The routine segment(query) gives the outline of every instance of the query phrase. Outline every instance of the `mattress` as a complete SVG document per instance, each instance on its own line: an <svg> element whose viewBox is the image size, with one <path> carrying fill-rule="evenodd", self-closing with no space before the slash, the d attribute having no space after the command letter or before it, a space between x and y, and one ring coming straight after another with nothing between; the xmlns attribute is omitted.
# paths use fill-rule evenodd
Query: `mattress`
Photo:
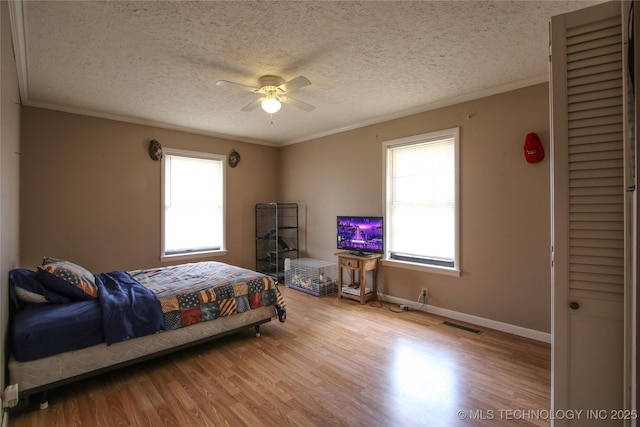
<svg viewBox="0 0 640 427"><path fill-rule="evenodd" d="M102 314L97 300L68 303L63 305L28 306L17 312L13 320L12 337L12 349L16 360L27 361L37 359L66 351L75 350L104 342Z"/></svg>
<svg viewBox="0 0 640 427"><path fill-rule="evenodd" d="M161 329L173 330L268 306L274 311L277 297L276 283L274 279L254 271L223 263L207 261L150 269L96 274L95 279L101 286L100 297L84 301L74 301L61 304L43 304L27 305L14 311L11 331L12 349L15 360L26 362L63 352L81 349L103 342L110 345L128 339L154 333ZM132 292L142 288L158 302L157 309L160 313L149 312L149 304L142 298L143 294ZM162 327L155 328L153 320L163 316ZM132 321L124 326L119 323L125 318ZM24 272L19 281L29 277L30 272ZM118 305L104 305L105 299ZM108 293L115 289L122 292L113 294Z"/></svg>
<svg viewBox="0 0 640 427"><path fill-rule="evenodd" d="M49 389L57 383L62 383L87 373L126 364L138 359L162 354L190 344L211 339L219 335L239 329L243 327L266 322L276 317L274 306L266 306L229 316L219 318L211 322L202 322L186 328L177 329L137 338L107 346L100 344L78 350L71 351L27 362L18 362L12 355L8 361L9 377L9 384L19 384L20 392L35 391L40 387Z"/></svg>

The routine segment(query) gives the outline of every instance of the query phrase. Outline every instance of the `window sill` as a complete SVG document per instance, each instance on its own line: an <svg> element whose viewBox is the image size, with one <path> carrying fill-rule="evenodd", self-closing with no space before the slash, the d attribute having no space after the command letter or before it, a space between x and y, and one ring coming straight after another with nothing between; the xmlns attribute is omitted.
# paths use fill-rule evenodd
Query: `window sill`
<svg viewBox="0 0 640 427"><path fill-rule="evenodd" d="M384 259L386 260L382 260L382 265L394 268L398 268L411 270L444 275L456 277L461 277L461 272L458 268L443 267L403 261Z"/></svg>
<svg viewBox="0 0 640 427"><path fill-rule="evenodd" d="M199 259L207 257L216 256L221 256L227 254L227 250L217 250L213 251L191 252L188 253L172 255L160 255L160 262L167 262L182 261L192 259Z"/></svg>

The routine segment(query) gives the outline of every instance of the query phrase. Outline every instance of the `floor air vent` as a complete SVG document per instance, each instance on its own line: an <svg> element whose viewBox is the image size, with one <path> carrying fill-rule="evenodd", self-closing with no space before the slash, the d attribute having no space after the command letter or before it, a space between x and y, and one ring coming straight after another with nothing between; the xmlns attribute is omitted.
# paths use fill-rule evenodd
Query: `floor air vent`
<svg viewBox="0 0 640 427"><path fill-rule="evenodd" d="M445 321L441 324L470 332L476 334L480 334L483 332L480 330L476 329L458 324L449 321Z"/></svg>

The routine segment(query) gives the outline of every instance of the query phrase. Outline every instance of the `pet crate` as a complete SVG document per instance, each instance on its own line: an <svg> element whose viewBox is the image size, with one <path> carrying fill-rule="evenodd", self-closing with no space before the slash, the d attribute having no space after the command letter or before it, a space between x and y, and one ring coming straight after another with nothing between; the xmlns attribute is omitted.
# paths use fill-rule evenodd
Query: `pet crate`
<svg viewBox="0 0 640 427"><path fill-rule="evenodd" d="M282 283L284 279L284 258L298 258L298 205L294 203L258 203L255 207L256 235L256 271L272 276Z"/></svg>
<svg viewBox="0 0 640 427"><path fill-rule="evenodd" d="M337 264L330 262L307 258L302 258L298 259L286 259L284 267L285 271L285 287L294 289L316 296L324 296L337 292Z"/></svg>

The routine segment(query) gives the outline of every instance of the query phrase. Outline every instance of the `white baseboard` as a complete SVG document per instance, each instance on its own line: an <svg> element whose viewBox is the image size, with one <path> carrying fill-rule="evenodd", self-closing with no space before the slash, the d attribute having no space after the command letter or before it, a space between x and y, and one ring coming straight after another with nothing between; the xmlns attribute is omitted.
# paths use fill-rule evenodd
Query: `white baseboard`
<svg viewBox="0 0 640 427"><path fill-rule="evenodd" d="M500 331L547 343L551 343L551 334L510 324L450 310L431 305L427 305L419 310L421 311L457 320L492 329ZM382 299L385 301L397 304L405 304L418 309L422 304L404 299L386 295L381 295Z"/></svg>

